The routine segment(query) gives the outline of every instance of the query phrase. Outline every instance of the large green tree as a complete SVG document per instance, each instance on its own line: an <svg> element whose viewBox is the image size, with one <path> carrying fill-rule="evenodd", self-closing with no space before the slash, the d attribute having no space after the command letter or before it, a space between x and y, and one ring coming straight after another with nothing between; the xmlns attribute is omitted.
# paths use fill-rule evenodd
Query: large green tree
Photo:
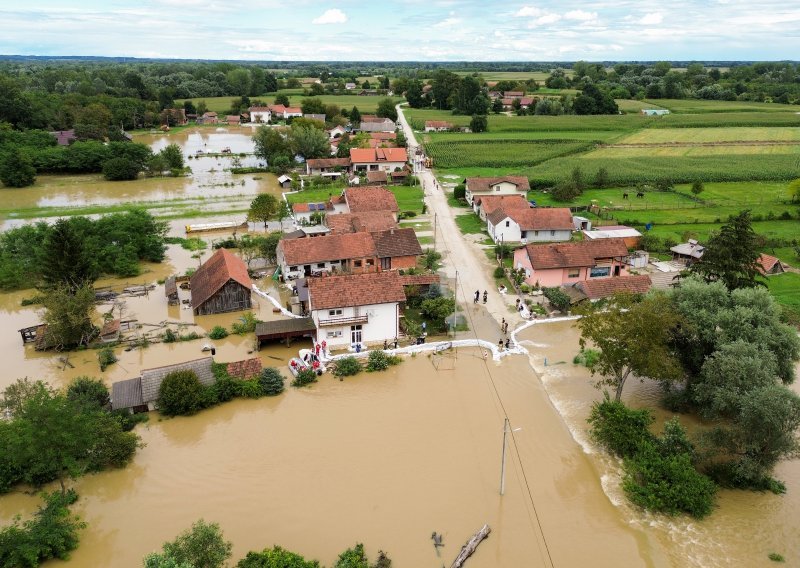
<svg viewBox="0 0 800 568"><path fill-rule="evenodd" d="M708 241L701 259L689 268L689 272L702 276L707 282L720 281L724 283L728 290L751 287L762 285L760 267L758 260L760 255L757 235L753 229L750 211L746 210L730 218Z"/></svg>
<svg viewBox="0 0 800 568"><path fill-rule="evenodd" d="M24 187L34 184L36 177L36 168L32 165L32 161L20 148L13 148L1 154L0 155L0 181L5 185L9 187Z"/></svg>
<svg viewBox="0 0 800 568"><path fill-rule="evenodd" d="M648 378L669 382L677 380L682 376L680 364L671 351L670 342L673 332L680 324L680 316L672 309L667 296L654 293L639 301L628 295L613 296L609 306L603 308L589 307L586 314L577 323L581 333L580 344L582 348L590 344L601 351L590 367L591 373L600 375L597 387L609 386L615 389L614 400L619 401L628 378L632 374L641 379Z"/></svg>
<svg viewBox="0 0 800 568"><path fill-rule="evenodd" d="M323 130L309 126L292 126L291 133L291 146L295 153L300 155L307 159L320 158L330 156L331 147L327 133Z"/></svg>
<svg viewBox="0 0 800 568"><path fill-rule="evenodd" d="M77 218L70 219L62 218L55 223L47 234L40 254L42 275L44 286L50 288L62 285L70 289L76 289L86 283L91 283L97 278L98 274L95 262L90 256L87 249L85 240L87 236L83 230L84 224Z"/></svg>
<svg viewBox="0 0 800 568"><path fill-rule="evenodd" d="M275 218L279 210L279 206L277 198L270 194L259 194L251 203L248 215L248 219L253 222L259 221L264 223L264 227L267 228L267 222Z"/></svg>
<svg viewBox="0 0 800 568"><path fill-rule="evenodd" d="M377 105L376 116L383 117L391 119L393 121L397 121L398 115L397 116L396 103L392 98L387 97L380 99Z"/></svg>
<svg viewBox="0 0 800 568"><path fill-rule="evenodd" d="M256 156L265 160L268 165L272 166L275 160L280 157L289 160L292 158L292 151L289 142L282 132L278 129L264 126L258 128L253 136Z"/></svg>
<svg viewBox="0 0 800 568"><path fill-rule="evenodd" d="M88 344L96 334L97 330L92 323L92 316L94 312L95 292L91 285L87 282L77 287L70 287L64 284L60 284L53 288L46 289L42 297L42 305L44 309L42 318L47 327L45 331L44 344L47 348L64 349L69 349Z"/></svg>
<svg viewBox="0 0 800 568"><path fill-rule="evenodd" d="M225 540L222 531L217 523L208 523L201 519L192 525L191 529L184 531L173 541L164 543L162 548L163 552L148 555L144 560L144 568L222 568L232 552L232 543Z"/></svg>

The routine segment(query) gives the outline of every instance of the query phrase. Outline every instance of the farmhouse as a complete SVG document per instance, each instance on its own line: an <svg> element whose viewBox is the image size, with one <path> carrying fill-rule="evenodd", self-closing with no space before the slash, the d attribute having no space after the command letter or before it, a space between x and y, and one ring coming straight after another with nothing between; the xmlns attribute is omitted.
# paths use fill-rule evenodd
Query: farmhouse
<svg viewBox="0 0 800 568"><path fill-rule="evenodd" d="M268 123L271 121L272 113L270 107L266 106L252 106L248 108L251 123Z"/></svg>
<svg viewBox="0 0 800 568"><path fill-rule="evenodd" d="M366 187L362 188L346 188L343 193L344 199L349 213L359 213L381 211L387 211L393 214L395 221L397 221L397 214L399 211L399 206L393 193L383 187Z"/></svg>
<svg viewBox="0 0 800 568"><path fill-rule="evenodd" d="M450 130L454 128L454 124L444 121L426 121L424 127L424 132L441 132Z"/></svg>
<svg viewBox="0 0 800 568"><path fill-rule="evenodd" d="M526 197L527 193L530 189L529 181L526 177L516 176L504 176L502 177L482 177L468 178L465 180L466 188L465 196L468 203L472 205L473 201L476 196L491 195L509 195L516 194Z"/></svg>
<svg viewBox="0 0 800 568"><path fill-rule="evenodd" d="M597 240L613 238L622 238L629 249L633 249L638 247L642 236L640 232L630 227L619 225L614 226L604 226L594 230L585 230L582 232L586 240Z"/></svg>
<svg viewBox="0 0 800 568"><path fill-rule="evenodd" d="M277 246L276 255L278 265L285 280L333 272L350 272L357 273L374 271L376 264L376 254L374 241L370 233L348 233L312 238L313 244L307 239L281 239Z"/></svg>
<svg viewBox="0 0 800 568"><path fill-rule="evenodd" d="M670 248L670 250L673 254L673 260L678 260L686 262L688 264L692 263L701 259L704 253L705 247L699 244L697 240L689 239L687 243L682 243Z"/></svg>
<svg viewBox="0 0 800 568"><path fill-rule="evenodd" d="M573 226L572 216L569 208L525 208L501 206L487 216L487 229L495 243L506 242L524 242L569 241L571 237Z"/></svg>
<svg viewBox="0 0 800 568"><path fill-rule="evenodd" d="M387 230L371 233L374 241L378 265L381 270L391 270L411 268L416 267L418 258L423 252L413 228L396 229L392 228Z"/></svg>
<svg viewBox="0 0 800 568"><path fill-rule="evenodd" d="M240 125L241 121L241 117L238 115L227 115L226 117L226 121L229 126L236 126Z"/></svg>
<svg viewBox="0 0 800 568"><path fill-rule="evenodd" d="M538 284L545 287L559 286L599 278L616 277L627 274L625 261L629 253L622 239L604 239L606 240L547 244L529 244L516 250L514 254L514 268L524 269L526 277L525 282L532 285Z"/></svg>
<svg viewBox="0 0 800 568"><path fill-rule="evenodd" d="M472 208L482 221L486 221L488 215L498 208L519 208L526 209L530 207L530 203L520 194L513 194L511 195L493 195L479 196L475 197L472 204Z"/></svg>
<svg viewBox="0 0 800 568"><path fill-rule="evenodd" d="M190 278L191 299L194 315L205 315L250 309L252 284L244 261L226 249L220 247Z"/></svg>
<svg viewBox="0 0 800 568"><path fill-rule="evenodd" d="M350 148L350 158L353 172L364 172L380 170L391 172L397 169L402 170L406 165L408 161L407 153L405 148Z"/></svg>
<svg viewBox="0 0 800 568"><path fill-rule="evenodd" d="M296 203L292 205L292 216L297 223L304 224L312 224L312 216L318 218L327 214L328 210L328 205L322 201L317 203Z"/></svg>
<svg viewBox="0 0 800 568"><path fill-rule="evenodd" d="M387 176L387 172L382 170L378 170L376 171L368 171L366 175L367 185L378 185L383 186L387 184L388 180Z"/></svg>
<svg viewBox="0 0 800 568"><path fill-rule="evenodd" d="M330 139L333 140L342 137L347 131L343 126L337 125L327 131Z"/></svg>
<svg viewBox="0 0 800 568"><path fill-rule="evenodd" d="M198 122L200 122L203 124L217 124L218 120L218 116L216 112L210 111L205 113L199 118Z"/></svg>
<svg viewBox="0 0 800 568"><path fill-rule="evenodd" d="M329 177L338 177L344 172L349 172L351 164L350 158L324 158L322 159L310 159L306 161L306 175L317 175Z"/></svg>
<svg viewBox="0 0 800 568"><path fill-rule="evenodd" d="M396 128L395 122L388 118L370 117L366 115L362 117L358 130L364 132L395 132Z"/></svg>
<svg viewBox="0 0 800 568"><path fill-rule="evenodd" d="M386 341L392 341L399 336L399 320L401 305L406 299L401 278L396 272L381 272L369 274L334 276L312 279L308 281L310 311L317 330L317 340L326 340L331 349L354 348L369 345L379 345Z"/></svg>

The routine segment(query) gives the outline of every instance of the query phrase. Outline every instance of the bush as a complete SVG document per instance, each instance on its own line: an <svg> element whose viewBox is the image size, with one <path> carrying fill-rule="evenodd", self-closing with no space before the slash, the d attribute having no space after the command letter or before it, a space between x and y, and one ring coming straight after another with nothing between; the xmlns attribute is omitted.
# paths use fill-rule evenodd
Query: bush
<svg viewBox="0 0 800 568"><path fill-rule="evenodd" d="M275 396L281 394L284 389L284 378L278 370L274 368L269 367L262 370L262 372L258 380L263 394L267 396Z"/></svg>
<svg viewBox="0 0 800 568"><path fill-rule="evenodd" d="M573 358L573 363L577 365L582 365L588 368L592 368L599 358L600 352L597 350L589 348L590 349L583 349Z"/></svg>
<svg viewBox="0 0 800 568"><path fill-rule="evenodd" d="M103 371L109 366L114 363L118 361L118 360L112 348L110 347L106 347L101 349L98 353L98 360L100 367L101 371Z"/></svg>
<svg viewBox="0 0 800 568"><path fill-rule="evenodd" d="M167 416L188 415L194 414L206 406L207 396L204 391L204 387L200 382L195 372L186 370L169 373L163 380L159 389L158 406L161 413Z"/></svg>
<svg viewBox="0 0 800 568"><path fill-rule="evenodd" d="M464 184L459 184L454 187L453 193L453 197L456 199L461 200L465 199L466 188Z"/></svg>
<svg viewBox="0 0 800 568"><path fill-rule="evenodd" d="M604 400L593 405L588 421L590 425L590 433L594 441L616 455L622 457L630 457L635 455L641 445L653 441L653 435L649 432L649 427L655 420L648 409L636 410L629 408L621 402L611 401L607 395Z"/></svg>
<svg viewBox="0 0 800 568"><path fill-rule="evenodd" d="M333 371L334 376L341 378L343 377L355 375L362 371L362 367L358 359L353 356L347 356L336 361Z"/></svg>
<svg viewBox="0 0 800 568"><path fill-rule="evenodd" d="M163 342L166 343L172 343L178 341L178 336L173 330L168 328L164 333L163 336Z"/></svg>
<svg viewBox="0 0 800 568"><path fill-rule="evenodd" d="M570 307L570 297L559 287L553 287L551 288L544 288L543 293L553 307L561 312L566 313Z"/></svg>
<svg viewBox="0 0 800 568"><path fill-rule="evenodd" d="M369 352L366 369L368 372L381 371L385 370L389 367L398 364L401 360L399 356L390 356L385 352L381 350L375 350Z"/></svg>
<svg viewBox="0 0 800 568"><path fill-rule="evenodd" d="M211 391L211 398L216 402L220 403L229 401L238 395L239 391L237 381L231 377L225 372L224 374L216 376L215 384L210 387Z"/></svg>
<svg viewBox="0 0 800 568"><path fill-rule="evenodd" d="M233 333L240 335L254 332L256 325L259 321L252 312L247 312L240 317L239 321L232 323L232 329Z"/></svg>
<svg viewBox="0 0 800 568"><path fill-rule="evenodd" d="M235 381L237 388L237 395L244 398L259 398L263 395L263 391L259 379L249 379L247 380L243 380Z"/></svg>
<svg viewBox="0 0 800 568"><path fill-rule="evenodd" d="M505 276L505 269L501 266L499 266L494 269L493 277L497 279L504 278Z"/></svg>
<svg viewBox="0 0 800 568"><path fill-rule="evenodd" d="M297 377L292 381L291 385L294 387L302 387L310 384L317 381L317 377L316 373L312 370L308 369L303 370L299 371Z"/></svg>
<svg viewBox="0 0 800 568"><path fill-rule="evenodd" d="M214 326L208 334L209 339L217 340L222 339L228 336L228 331L223 327L218 325Z"/></svg>
<svg viewBox="0 0 800 568"><path fill-rule="evenodd" d="M133 180L137 178L141 167L135 162L127 158L118 157L107 160L102 167L102 171L105 178L112 181Z"/></svg>
<svg viewBox="0 0 800 568"><path fill-rule="evenodd" d="M110 402L109 391L103 381L85 376L81 376L73 380L67 388L66 395L68 399L79 404L79 405L91 408L105 408Z"/></svg>
<svg viewBox="0 0 800 568"><path fill-rule="evenodd" d="M126 409L112 410L110 414L119 422L123 432L128 432L132 431L136 424L146 422L150 419L147 413L142 413L132 414Z"/></svg>

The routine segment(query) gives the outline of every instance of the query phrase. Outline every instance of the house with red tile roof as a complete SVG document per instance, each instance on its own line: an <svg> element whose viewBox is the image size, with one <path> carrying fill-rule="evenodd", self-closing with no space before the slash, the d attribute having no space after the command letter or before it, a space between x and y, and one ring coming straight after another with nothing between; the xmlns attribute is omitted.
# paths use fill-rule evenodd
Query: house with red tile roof
<svg viewBox="0 0 800 568"><path fill-rule="evenodd" d="M386 148L377 147L373 148L350 148L350 159L353 172L364 172L380 170L391 172L396 170L405 168L408 162L408 156L405 148Z"/></svg>
<svg viewBox="0 0 800 568"><path fill-rule="evenodd" d="M467 201L471 206L476 196L491 195L509 195L516 194L526 197L530 187L528 178L520 176L503 176L501 177L479 177L467 178L465 181L466 188L465 195Z"/></svg>
<svg viewBox="0 0 800 568"><path fill-rule="evenodd" d="M306 161L306 175L318 175L328 177L337 177L350 171L351 163L350 158L324 158L320 159L310 159Z"/></svg>
<svg viewBox="0 0 800 568"><path fill-rule="evenodd" d="M779 274L785 272L785 268L779 259L773 256L761 253L757 261L760 272L765 275Z"/></svg>
<svg viewBox="0 0 800 568"><path fill-rule="evenodd" d="M369 115L362 115L360 125L357 130L364 132L395 132L397 128L395 122L388 118L376 117Z"/></svg>
<svg viewBox="0 0 800 568"><path fill-rule="evenodd" d="M531 285L538 284L545 287L550 287L590 280L616 277L627 275L626 260L628 256L628 250L622 239L607 239L596 241L586 241L544 244L529 244L516 250L514 254L514 268L525 270L525 282Z"/></svg>
<svg viewBox="0 0 800 568"><path fill-rule="evenodd" d="M252 106L248 108L248 112L250 119L251 123L263 123L265 124L271 122L272 114L272 109L268 106Z"/></svg>
<svg viewBox="0 0 800 568"><path fill-rule="evenodd" d="M570 241L573 228L573 221L571 212L569 208L538 208L502 205L488 214L486 219L488 231L495 243Z"/></svg>
<svg viewBox="0 0 800 568"><path fill-rule="evenodd" d="M383 187L353 187L344 189L343 196L348 208L348 212L353 213L358 213L378 211L387 211L392 212L396 221L399 208L396 198L392 192Z"/></svg>
<svg viewBox="0 0 800 568"><path fill-rule="evenodd" d="M521 194L513 194L509 195L481 195L474 198L472 203L473 211L479 216L481 220L485 222L488 214L492 213L496 209L500 207L509 208L521 208L526 209L530 207L530 203Z"/></svg>
<svg viewBox="0 0 800 568"><path fill-rule="evenodd" d="M402 281L398 273L389 271L365 274L332 276L308 279L309 310L317 330L317 341L326 341L330 349L354 349L358 346L381 345L386 341L392 343L399 335L399 318L402 305L406 299Z"/></svg>
<svg viewBox="0 0 800 568"><path fill-rule="evenodd" d="M587 299L593 302L621 293L634 294L646 294L653 285L649 275L630 275L613 278L598 278L582 281L575 284L564 286L565 291L572 298L573 303Z"/></svg>
<svg viewBox="0 0 800 568"><path fill-rule="evenodd" d="M358 232L373 232L391 229L399 227L393 213L389 211L372 211L374 212L348 213L335 214L326 216L325 223L331 230L331 234L340 234Z"/></svg>
<svg viewBox="0 0 800 568"><path fill-rule="evenodd" d="M193 274L190 280L191 298L192 307L195 315L205 315L250 309L252 284L244 261L226 249L220 248Z"/></svg>
<svg viewBox="0 0 800 568"><path fill-rule="evenodd" d="M454 128L454 126L452 123L445 121L426 121L424 127L424 132L440 132L445 131L445 132Z"/></svg>
<svg viewBox="0 0 800 568"><path fill-rule="evenodd" d="M226 115L226 121L229 126L239 126L241 122L241 117L238 115Z"/></svg>

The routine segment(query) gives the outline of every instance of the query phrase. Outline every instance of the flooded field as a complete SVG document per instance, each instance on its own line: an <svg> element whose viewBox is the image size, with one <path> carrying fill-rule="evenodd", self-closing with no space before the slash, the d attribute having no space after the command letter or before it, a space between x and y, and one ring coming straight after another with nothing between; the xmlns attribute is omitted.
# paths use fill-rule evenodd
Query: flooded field
<svg viewBox="0 0 800 568"><path fill-rule="evenodd" d="M195 128L177 132L140 135L135 137L135 141L149 145L154 151L158 151L168 144L175 143L182 148L186 162L192 171L189 176L177 178L143 178L132 181L108 182L99 174L69 175L39 175L34 186L17 189L4 187L0 213L0 219L12 220L19 217L46 216L45 208L57 208L87 206L105 206L129 203L163 207L166 202L173 202L174 207L204 207L214 210L224 210L225 202L234 201L249 202L256 194L267 192L281 194L275 175L266 173L233 175L229 170L236 165L247 167L260 165L258 159L252 156L253 144L250 130L245 128L229 129ZM231 148L231 155L201 156L196 152L213 153L219 152L224 148ZM239 153L249 154L242 158Z"/></svg>

